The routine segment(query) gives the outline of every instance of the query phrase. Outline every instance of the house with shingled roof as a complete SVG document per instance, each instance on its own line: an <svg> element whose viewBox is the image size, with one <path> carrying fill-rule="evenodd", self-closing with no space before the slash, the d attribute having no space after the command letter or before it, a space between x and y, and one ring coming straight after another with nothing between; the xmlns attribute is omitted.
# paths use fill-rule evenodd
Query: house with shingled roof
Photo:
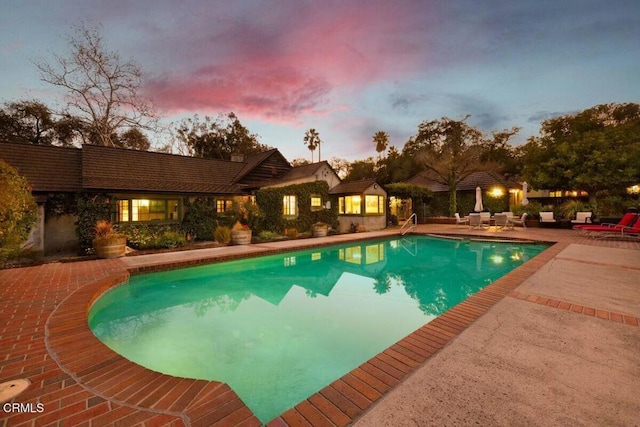
<svg viewBox="0 0 640 427"><path fill-rule="evenodd" d="M257 189L324 180L332 190L342 182L327 162L323 162L293 167L276 148L247 156L234 156L231 161L197 158L170 154L91 145L84 145L80 148L69 148L12 143L0 143L0 158L16 169L30 184L39 208L38 222L32 231L30 243L35 250L50 253L70 248L77 242L75 218L70 216L47 217L45 209L48 200L56 195L80 193L108 195L113 211L111 220L115 223L156 223L179 224L184 218L187 202L198 197L206 197L215 199L217 213L223 213L231 208L234 199L250 197Z"/></svg>

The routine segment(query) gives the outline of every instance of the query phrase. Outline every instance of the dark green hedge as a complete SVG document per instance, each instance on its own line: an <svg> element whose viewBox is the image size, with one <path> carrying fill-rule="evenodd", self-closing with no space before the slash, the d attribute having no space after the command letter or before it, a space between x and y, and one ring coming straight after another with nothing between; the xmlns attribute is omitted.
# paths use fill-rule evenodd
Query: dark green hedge
<svg viewBox="0 0 640 427"><path fill-rule="evenodd" d="M262 189L256 192L256 201L262 212L262 223L259 231L266 231L283 233L285 228L295 228L301 232L310 230L312 224L320 221L337 228L337 204L335 198L330 197L328 184L324 181L317 181L312 183L296 184L283 187ZM298 215L296 219L288 220L283 217L283 199L284 195L297 195ZM324 205L327 201L331 201L331 209L323 209L316 211L311 211L311 196L320 196Z"/></svg>

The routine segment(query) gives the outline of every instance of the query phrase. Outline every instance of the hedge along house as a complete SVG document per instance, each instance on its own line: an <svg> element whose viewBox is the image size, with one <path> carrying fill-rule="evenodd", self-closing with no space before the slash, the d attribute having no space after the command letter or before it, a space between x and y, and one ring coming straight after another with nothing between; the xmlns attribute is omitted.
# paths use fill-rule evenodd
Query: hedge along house
<svg viewBox="0 0 640 427"><path fill-rule="evenodd" d="M462 216L474 211L476 187L480 187L482 191L484 210L493 213L507 211L512 207L520 205L523 193L520 184L514 182L495 172L490 171L474 172L459 182L456 188L457 196L457 210ZM418 185L429 189L433 194L429 204L425 206L423 210L417 213L418 219L422 221L427 216L449 216L449 188L435 180L429 171L422 171L407 181L407 183Z"/></svg>
<svg viewBox="0 0 640 427"><path fill-rule="evenodd" d="M371 231L384 229L387 225L386 219L387 193L381 186L371 179L361 180L341 183L330 190L330 194L337 198L338 206L338 212L339 232L346 232L351 231L354 226L363 226L366 230Z"/></svg>

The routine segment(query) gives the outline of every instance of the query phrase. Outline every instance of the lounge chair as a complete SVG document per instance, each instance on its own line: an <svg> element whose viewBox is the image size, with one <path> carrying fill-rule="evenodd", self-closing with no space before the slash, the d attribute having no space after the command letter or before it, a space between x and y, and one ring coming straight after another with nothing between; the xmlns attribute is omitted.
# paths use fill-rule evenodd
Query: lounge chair
<svg viewBox="0 0 640 427"><path fill-rule="evenodd" d="M456 225L461 225L459 224L465 225L469 225L469 217L461 218L459 213L455 213L456 223Z"/></svg>
<svg viewBox="0 0 640 427"><path fill-rule="evenodd" d="M572 224L586 224L591 223L592 213L593 212L577 212L576 215L576 219L572 220L571 221Z"/></svg>
<svg viewBox="0 0 640 427"><path fill-rule="evenodd" d="M540 218L540 225L542 226L545 224L556 224L556 221L554 217L554 213L552 212L539 212Z"/></svg>
<svg viewBox="0 0 640 427"><path fill-rule="evenodd" d="M632 226L620 227L613 227L609 229L595 230L590 230L589 233L591 237L602 238L614 237L625 238L640 238L640 220L636 219Z"/></svg>
<svg viewBox="0 0 640 427"><path fill-rule="evenodd" d="M520 218L521 219L509 219L507 223L507 226L512 227L515 225L520 225L524 228L526 228L526 219L528 215L526 212L525 213L524 212Z"/></svg>
<svg viewBox="0 0 640 427"><path fill-rule="evenodd" d="M611 231L615 231L627 227L631 227L637 222L640 215L635 213L626 213L622 218L617 224L609 223L604 223L597 225L592 224L584 225L580 225L574 226L574 229L577 229L579 233L584 234L589 234L590 232Z"/></svg>

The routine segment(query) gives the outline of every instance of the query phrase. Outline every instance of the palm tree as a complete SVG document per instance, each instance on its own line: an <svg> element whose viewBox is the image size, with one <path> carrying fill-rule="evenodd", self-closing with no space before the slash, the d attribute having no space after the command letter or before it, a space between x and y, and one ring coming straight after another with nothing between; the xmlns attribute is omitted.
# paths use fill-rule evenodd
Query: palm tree
<svg viewBox="0 0 640 427"><path fill-rule="evenodd" d="M304 141L305 144L311 152L311 161L313 164L313 153L315 149L320 147L321 143L318 132L313 128L312 128L305 132ZM320 162L320 149L319 152L319 156L318 158Z"/></svg>
<svg viewBox="0 0 640 427"><path fill-rule="evenodd" d="M376 149L378 153L379 159L381 158L381 154L387 149L389 141L389 136L387 132L379 131L374 134L373 139Z"/></svg>

